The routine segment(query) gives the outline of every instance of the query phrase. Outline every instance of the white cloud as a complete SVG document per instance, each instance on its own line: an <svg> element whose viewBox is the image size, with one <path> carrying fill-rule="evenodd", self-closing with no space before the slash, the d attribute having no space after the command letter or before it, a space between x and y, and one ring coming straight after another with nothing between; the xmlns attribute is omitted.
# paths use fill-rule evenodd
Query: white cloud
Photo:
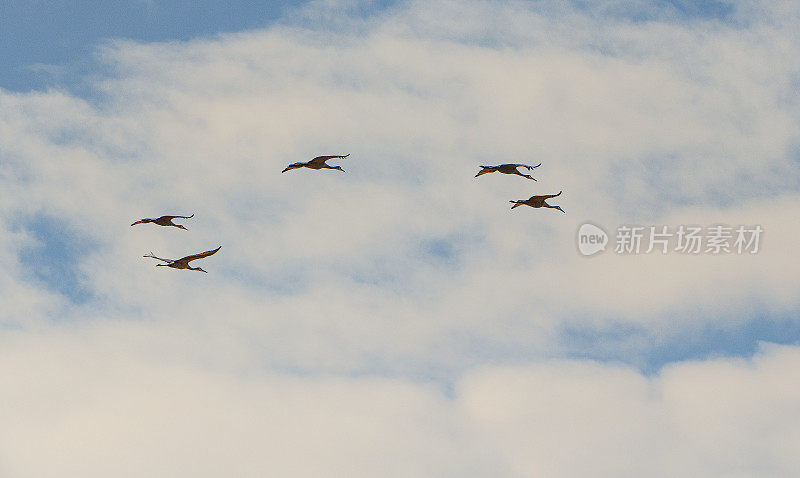
<svg viewBox="0 0 800 478"><path fill-rule="evenodd" d="M558 362L507 370L491 370L469 377L461 387L464 406L481 426L481 436L488 442L495 442L519 476L543 475L552 476L755 476L763 473L773 476L790 476L796 464L787 450L799 440L791 425L799 417L791 404L797 394L789 387L791 370L797 359L796 348L770 348L752 363L725 360L674 365L654 379L647 379L627 369L581 362Z"/></svg>
<svg viewBox="0 0 800 478"><path fill-rule="evenodd" d="M548 337L566 321L587 320L595 325L624 322L660 329L666 317L704 309L703 322L741 322L734 309L756 302L779 314L797 307L799 293L786 260L796 230L783 219L797 213L795 158L797 105L786 101L797 50L785 42L786 28L767 23L744 27L716 22L630 22L611 15L598 22L577 10L564 14L551 6L467 4L412 2L364 20L349 18L350 29L332 30L323 22L304 28L310 9L287 25L206 40L157 44L111 43L100 52L114 74L96 81L105 99L90 103L61 92L3 95L2 137L7 176L19 197L4 204L8 215L35 212L58 215L102 245L80 261L94 288L111 304L140 308L140 314L189 320L183 309L218 310L214 302L246 322L262 301L251 302L263 287L272 310L303 326L293 331L300 337L310 328L335 329L331 337L353 335L380 315L406 340L389 337L365 342L370 355L399 347L416 356L420 344L438 344L447 334L496 338L498 347L524 336L537 344L530 349L549 353ZM758 257L602 257L587 262L575 253L573 241L578 225L588 219L610 227L627 222L763 224L768 238ZM172 258L220 245L223 252L207 260L213 279L166 273L140 257L148 251ZM535 183L508 177L472 177L478 163L543 162ZM280 175L283 165L321 153L353 153L342 163L348 173L296 171ZM507 200L561 190L565 216L548 211L507 210ZM127 227L134 219L159 213L196 214L185 231ZM432 240L452 243L453 255L444 261L424 250ZM337 312L335 324L306 306L306 302ZM678 332L697 326L694 314L678 320ZM196 305L163 305L187 293ZM509 28L486 28L485 18ZM253 294L235 293L239 286L251 287Z"/></svg>
<svg viewBox="0 0 800 478"><path fill-rule="evenodd" d="M729 361L677 365L652 379L616 366L546 361L575 350L564 330L587 330L601 350L603 332L622 325L638 332L620 339L618 360L636 364L656 346L709 328L729 330L762 318L791 316L800 302L793 263L798 211L796 61L800 54L792 36L798 13L786 5L736 4L729 21L677 18L668 8L637 24L612 1L588 12L556 3L441 2L408 2L363 18L365 3L316 2L269 29L186 42L156 43L111 42L97 52L110 74L92 79L101 95L88 101L61 90L18 95L0 91L0 275L2 324L21 329L0 366L25 372L9 382L15 414L0 469L14 476L32 465L48 476L60 469L87 476L124 462L132 474L275 471L309 476L333 469L350 476L384 474L419 476L628 474L663 469L668 476L782 475L793 462L785 444L797 439L775 417L797 424L780 384L797 358L793 348L770 350L751 366ZM587 219L611 229L620 224L763 225L765 233L757 256L579 256L574 243L577 227ZM38 241L70 241L64 237L41 237L24 220L35 215L56 216L94 246L75 258L94 299L79 306L31 279L19 252ZM764 390L777 415L756 415L737 433L725 428L723 419L758 406L756 397L727 396L731 409L688 399L713 396L712 387L753 383ZM223 245L220 253L202 261L209 274L157 269L144 253L173 258ZM338 171L279 173L286 164L323 154L350 154ZM473 178L479 164L540 163L533 181L496 175ZM508 200L557 191L566 213L509 208ZM184 230L128 225L137 219L167 213L194 215ZM454 399L414 379L457 381ZM759 453L746 453L759 431L770 436ZM692 412L713 421L709 428L693 429ZM38 451L43 447L54 458L43 464ZM564 403L583 407L574 419ZM321 460L307 460L302 442Z"/></svg>
<svg viewBox="0 0 800 478"><path fill-rule="evenodd" d="M479 368L458 379L451 397L432 385L408 380L318 375L294 376L265 372L251 359L234 365L224 358L243 344L218 342L214 347L217 360L205 362L196 358L197 349L177 333L152 338L142 323L119 326L83 327L42 334L16 334L4 337L0 365L3 377L0 443L0 466L5 476L217 476L221 474L305 476L344 474L351 476L550 476L555 477L592 476L789 476L797 466L798 393L792 381L800 361L798 347L767 347L751 361L729 359L673 365L650 379L628 368L585 361L555 361Z"/></svg>

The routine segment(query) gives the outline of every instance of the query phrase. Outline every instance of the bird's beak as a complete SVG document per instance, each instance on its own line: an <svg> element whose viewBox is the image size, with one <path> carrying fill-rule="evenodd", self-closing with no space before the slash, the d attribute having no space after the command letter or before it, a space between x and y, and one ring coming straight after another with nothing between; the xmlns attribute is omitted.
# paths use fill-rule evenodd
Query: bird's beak
<svg viewBox="0 0 800 478"><path fill-rule="evenodd" d="M132 224L131 225L131 226L142 223L144 222L140 220L141 221L137 221Z"/></svg>

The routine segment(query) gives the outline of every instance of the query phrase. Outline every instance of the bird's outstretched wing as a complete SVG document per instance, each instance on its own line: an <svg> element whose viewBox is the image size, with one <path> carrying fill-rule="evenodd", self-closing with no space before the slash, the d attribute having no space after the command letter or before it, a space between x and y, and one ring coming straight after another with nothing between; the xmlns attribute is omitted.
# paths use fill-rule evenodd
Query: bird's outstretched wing
<svg viewBox="0 0 800 478"><path fill-rule="evenodd" d="M316 157L309 161L309 164L321 164L326 162L327 160L335 158L345 158L349 156L351 154L346 154L348 155L332 155L320 156Z"/></svg>
<svg viewBox="0 0 800 478"><path fill-rule="evenodd" d="M557 194L532 196L529 200L529 201L534 200L544 200L556 197L560 195L563 191L561 191Z"/></svg>
<svg viewBox="0 0 800 478"><path fill-rule="evenodd" d="M519 167L523 167L529 170L539 167L543 163L536 164L538 165L533 166L525 164L514 164L514 166Z"/></svg>
<svg viewBox="0 0 800 478"><path fill-rule="evenodd" d="M174 262L183 262L187 263L194 260L204 258L214 254L221 249L221 246L216 249L207 251L200 253L184 257Z"/></svg>
<svg viewBox="0 0 800 478"><path fill-rule="evenodd" d="M163 216L160 218L158 219L167 219L171 220L177 218L191 218L195 215L193 213L191 216L187 216L171 215L167 215Z"/></svg>

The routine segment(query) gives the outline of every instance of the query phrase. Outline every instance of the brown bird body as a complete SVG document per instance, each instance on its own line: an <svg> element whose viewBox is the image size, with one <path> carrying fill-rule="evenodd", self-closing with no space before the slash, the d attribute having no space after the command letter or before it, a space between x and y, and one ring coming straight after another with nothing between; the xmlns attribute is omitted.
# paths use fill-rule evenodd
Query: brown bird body
<svg viewBox="0 0 800 478"><path fill-rule="evenodd" d="M291 164L285 168L282 172L283 173L294 169L303 168L303 167L316 170L323 169L335 169L344 172L341 166L331 166L326 163L329 160L335 158L347 158L350 154L345 155L338 155L318 156L307 162L299 162Z"/></svg>
<svg viewBox="0 0 800 478"><path fill-rule="evenodd" d="M540 166L542 163L537 164L539 165L533 166L522 164L504 164L496 166L480 166L482 169L477 173L475 177L481 176L481 175L495 172L499 172L505 174L514 174L536 181L536 179L529 175L521 173L518 168L522 167L531 170Z"/></svg>
<svg viewBox="0 0 800 478"><path fill-rule="evenodd" d="M566 212L559 206L550 205L546 203L546 200L552 198L556 197L560 195L562 191L557 194L551 195L547 195L533 196L526 200L522 200L508 201L515 204L510 208L513 209L521 205L525 205L536 208L541 208L541 207L557 209L564 213Z"/></svg>
<svg viewBox="0 0 800 478"><path fill-rule="evenodd" d="M171 226L187 230L184 226L172 223L172 220L176 218L192 218L193 214L190 216L167 216L167 215L156 218L145 218L138 221L134 222L131 226L144 223L152 223L156 224L160 226Z"/></svg>
<svg viewBox="0 0 800 478"><path fill-rule="evenodd" d="M155 256L151 253L142 257L153 258L167 263L165 264L156 264L156 266L164 266L179 269L198 270L196 271L208 272L198 267L197 268L191 267L189 264L191 261L207 257L214 254L221 249L221 246L216 249L188 256L175 260L159 258Z"/></svg>

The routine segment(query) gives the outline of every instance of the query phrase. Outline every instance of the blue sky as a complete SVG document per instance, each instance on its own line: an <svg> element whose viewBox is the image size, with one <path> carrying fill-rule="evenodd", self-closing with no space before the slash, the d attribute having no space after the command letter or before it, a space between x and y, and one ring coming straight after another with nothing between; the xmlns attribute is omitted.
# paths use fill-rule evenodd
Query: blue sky
<svg viewBox="0 0 800 478"><path fill-rule="evenodd" d="M241 476L372 476L389 468L389 476L788 476L798 457L784 453L800 425L791 384L800 364L800 291L792 258L800 225L786 219L800 212L797 136L796 65L800 50L792 41L800 11L788 3L663 0L650 2L339 1L245 3L160 1L57 3L13 0L0 7L0 236L0 375L11 377L0 391L12 404L0 446L0 472L19 477L33 465L42 475L107 476L123 461L139 476L207 476L238 470ZM586 220L612 230L618 225L762 225L765 231L759 255L578 255L574 233ZM209 274L160 268L143 254L175 258L222 245L221 251L200 264ZM281 171L286 164L322 154L349 154L339 171ZM537 163L536 182L497 173L474 178L479 164ZM565 212L510 207L509 200L557 191ZM163 214L191 215L186 231L131 222ZM294 455L307 446L320 462ZM215 451L199 458L194 445Z"/></svg>
<svg viewBox="0 0 800 478"><path fill-rule="evenodd" d="M146 0L90 1L83 2L63 1L51 2L11 0L0 4L0 54L4 67L0 75L0 86L11 91L26 91L51 87L77 87L85 75L90 75L98 66L93 59L94 48L110 39L126 39L148 42L181 41L267 27L291 10L307 4L305 0L258 2L234 2L214 1L192 2L165 2ZM375 13L395 2L390 0L380 0L358 9L365 14Z"/></svg>
<svg viewBox="0 0 800 478"><path fill-rule="evenodd" d="M24 221L20 228L32 232L36 239L35 243L22 250L19 257L22 267L29 272L31 280L36 282L40 281L50 289L69 298L72 303L79 304L84 303L92 298L91 293L82 286L83 278L78 266L81 257L87 250L96 248L97 244L70 230L70 225L56 218L38 215Z"/></svg>
<svg viewBox="0 0 800 478"><path fill-rule="evenodd" d="M0 56L5 66L0 81L0 85L13 91L25 91L60 86L63 81L76 81L83 75L89 74L96 65L92 59L94 48L106 40L122 38L140 41L158 41L185 40L224 33L264 27L279 18L287 6L300 5L306 2L180 2L126 1L48 2L11 0L0 5ZM52 75L46 70L37 70L34 65L56 66L60 74Z"/></svg>
<svg viewBox="0 0 800 478"><path fill-rule="evenodd" d="M62 1L52 2L10 0L0 4L0 54L4 67L0 75L0 86L11 91L38 90L49 87L77 87L85 75L90 75L97 66L92 57L95 47L110 39L127 39L146 42L183 41L220 34L267 27L293 9L306 5L308 1L234 2L213 1L193 2L163 2L148 0L89 1L81 2ZM640 8L617 8L612 11L637 21L651 20L661 14L675 14L689 18L710 18L725 19L732 10L731 5L715 0L690 1L680 0L662 0ZM382 0L363 4L359 9L362 14L373 14L397 3L393 0ZM584 2L573 2L579 7L589 5Z"/></svg>

